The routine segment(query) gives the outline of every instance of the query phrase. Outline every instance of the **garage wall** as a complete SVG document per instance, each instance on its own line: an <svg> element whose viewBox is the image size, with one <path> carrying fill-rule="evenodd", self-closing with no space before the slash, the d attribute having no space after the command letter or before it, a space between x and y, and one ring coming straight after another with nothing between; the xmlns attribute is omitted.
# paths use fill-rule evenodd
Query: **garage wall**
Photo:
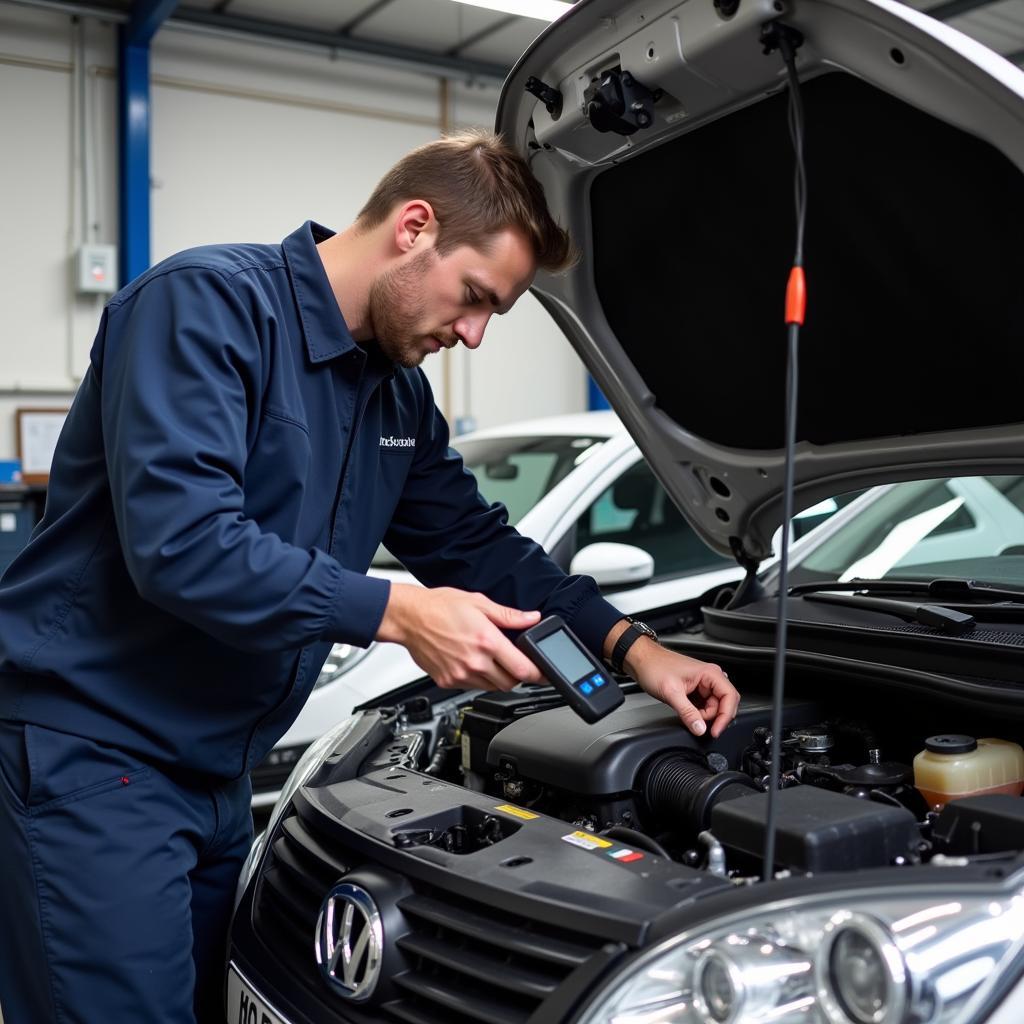
<svg viewBox="0 0 1024 1024"><path fill-rule="evenodd" d="M349 223L381 174L409 148L439 136L442 112L440 84L436 78L307 51L287 50L164 28L152 49L152 253L154 262L184 247L220 241L277 241L308 217L338 229ZM116 35L114 26L84 18L84 41L68 15L0 3L0 96L0 132L8 157L0 163L0 205L5 241L0 288L0 459L15 456L14 408L68 405L83 371L104 299L73 293L69 257L81 241L117 242ZM485 345L473 354L461 349L429 358L424 365L439 402L452 419L469 416L481 426L586 408L585 374L568 344L533 298L526 295L509 316L493 319ZM451 125L492 125L497 87L455 83L448 92L448 118Z"/></svg>

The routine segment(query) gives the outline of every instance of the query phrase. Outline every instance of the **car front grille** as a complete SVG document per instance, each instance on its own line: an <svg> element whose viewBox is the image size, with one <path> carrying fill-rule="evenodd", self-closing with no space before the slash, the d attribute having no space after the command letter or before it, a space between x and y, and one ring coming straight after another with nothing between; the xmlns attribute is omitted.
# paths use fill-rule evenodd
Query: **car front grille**
<svg viewBox="0 0 1024 1024"><path fill-rule="evenodd" d="M440 893L428 895L419 892L398 902L413 931L399 940L398 945L412 958L416 968L394 979L407 996L385 1006L393 1015L409 1024L439 1024L463 1020L502 1024L523 1024L575 969L585 964L596 951L598 946L566 931L541 925L525 917L497 919L487 907Z"/></svg>
<svg viewBox="0 0 1024 1024"><path fill-rule="evenodd" d="M498 914L493 908L442 888L411 880L412 892L397 903L410 930L396 941L411 969L392 978L401 995L381 1006L393 1019L408 1024L523 1024L553 996L574 971L588 963L607 945L600 938L549 925L524 915ZM322 901L339 878L360 865L360 859L318 828L310 811L304 819L293 813L281 822L255 895L253 917L256 932L291 978L328 1007L340 1012L343 1006L321 979L314 955L315 928Z"/></svg>
<svg viewBox="0 0 1024 1024"><path fill-rule="evenodd" d="M292 814L283 820L274 840L271 853L262 872L255 897L253 919L256 931L288 973L310 991L322 997L331 995L324 988L315 959L315 929L322 901L337 880L349 870L351 865L334 851L323 846L296 815Z"/></svg>

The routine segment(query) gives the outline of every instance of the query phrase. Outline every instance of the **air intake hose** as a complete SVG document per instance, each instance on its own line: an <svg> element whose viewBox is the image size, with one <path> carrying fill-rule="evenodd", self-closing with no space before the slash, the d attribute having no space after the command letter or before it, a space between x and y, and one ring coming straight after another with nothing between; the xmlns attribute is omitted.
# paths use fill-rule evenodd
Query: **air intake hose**
<svg viewBox="0 0 1024 1024"><path fill-rule="evenodd" d="M670 831L698 834L708 828L712 808L717 802L734 799L760 792L754 781L748 776L736 771L713 772L702 755L675 751L655 757L640 773L640 788L649 811L659 825Z"/></svg>

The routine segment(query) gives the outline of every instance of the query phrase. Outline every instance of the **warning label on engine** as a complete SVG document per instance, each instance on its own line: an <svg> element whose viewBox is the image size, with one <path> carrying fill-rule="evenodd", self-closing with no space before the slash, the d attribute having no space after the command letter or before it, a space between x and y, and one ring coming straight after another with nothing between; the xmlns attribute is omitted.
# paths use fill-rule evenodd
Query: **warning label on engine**
<svg viewBox="0 0 1024 1024"><path fill-rule="evenodd" d="M584 831L577 831L560 838L564 841L588 850L605 849L612 847L614 843Z"/></svg>
<svg viewBox="0 0 1024 1024"><path fill-rule="evenodd" d="M515 816L524 820L532 820L538 818L538 814L526 810L509 804L495 806L495 810Z"/></svg>

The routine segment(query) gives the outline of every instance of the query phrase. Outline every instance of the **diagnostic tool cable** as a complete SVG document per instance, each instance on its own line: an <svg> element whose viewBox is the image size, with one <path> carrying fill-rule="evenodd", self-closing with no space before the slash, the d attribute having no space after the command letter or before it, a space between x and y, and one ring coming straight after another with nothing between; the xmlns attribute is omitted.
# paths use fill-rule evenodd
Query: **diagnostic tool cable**
<svg viewBox="0 0 1024 1024"><path fill-rule="evenodd" d="M793 508L795 441L797 410L799 333L804 320L806 305L806 285L803 266L803 250L807 195L804 156L804 111L795 61L796 51L803 42L802 33L776 21L763 27L761 38L766 55L779 49L785 64L788 82L788 123L795 156L794 194L796 230L794 259L787 286L785 309L785 322L787 326L787 364L785 446L782 535L778 579L778 602L771 724L771 752L762 877L765 882L774 876L777 795L780 781L781 740L787 631L787 590L789 553Z"/></svg>

